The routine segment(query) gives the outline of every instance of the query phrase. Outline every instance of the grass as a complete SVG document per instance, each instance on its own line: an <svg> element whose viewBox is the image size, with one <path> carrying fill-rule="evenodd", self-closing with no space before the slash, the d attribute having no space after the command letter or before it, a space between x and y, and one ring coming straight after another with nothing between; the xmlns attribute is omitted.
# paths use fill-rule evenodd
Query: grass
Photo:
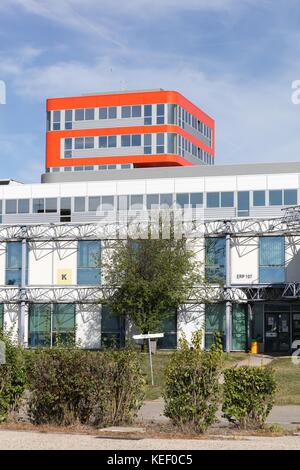
<svg viewBox="0 0 300 470"><path fill-rule="evenodd" d="M278 387L275 399L275 404L278 405L300 405L300 364L298 365L293 364L291 358L287 357L288 358L281 358L275 359L268 365L275 370L275 376L278 386Z"/></svg>
<svg viewBox="0 0 300 470"><path fill-rule="evenodd" d="M141 353L141 361L142 369L146 377L147 382L146 389L146 400L153 400L157 399L161 397L164 384L165 376L165 369L168 363L171 356L172 352L158 352L152 356L153 363L154 381L154 386L151 385L151 377L150 372L149 357L148 353ZM225 367L231 367L237 362L248 358L248 353L238 352L236 353L225 353Z"/></svg>

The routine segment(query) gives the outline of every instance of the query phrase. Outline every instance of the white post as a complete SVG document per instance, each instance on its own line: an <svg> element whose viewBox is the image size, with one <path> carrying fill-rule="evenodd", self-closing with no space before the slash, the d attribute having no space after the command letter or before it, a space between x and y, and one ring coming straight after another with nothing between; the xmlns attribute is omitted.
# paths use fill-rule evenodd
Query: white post
<svg viewBox="0 0 300 470"><path fill-rule="evenodd" d="M151 379L151 383L153 387L154 383L153 368L152 362L151 345L151 341L149 336L148 341L149 357L150 365Z"/></svg>
<svg viewBox="0 0 300 470"><path fill-rule="evenodd" d="M20 291L21 303L20 308L19 331L19 342L22 346L25 341L25 322L26 300L26 284L27 262L27 241L25 237L26 232L26 228L22 227L24 238L22 238L21 259L21 280Z"/></svg>

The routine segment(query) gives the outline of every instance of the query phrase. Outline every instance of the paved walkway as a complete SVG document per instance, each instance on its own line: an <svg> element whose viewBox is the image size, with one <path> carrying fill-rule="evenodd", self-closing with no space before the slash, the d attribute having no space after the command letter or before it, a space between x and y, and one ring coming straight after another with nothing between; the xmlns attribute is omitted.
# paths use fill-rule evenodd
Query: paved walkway
<svg viewBox="0 0 300 470"><path fill-rule="evenodd" d="M47 433L12 431L0 430L0 450L109 450L113 451L128 450L133 452L137 450L193 450L204 449L223 450L227 449L256 450L260 449L269 450L293 450L300 450L300 436L264 437L248 436L244 438L234 439L199 439L195 440L163 439L113 439L90 435Z"/></svg>
<svg viewBox="0 0 300 470"><path fill-rule="evenodd" d="M249 354L249 356L247 359L240 361L237 362L237 366L251 366L256 367L265 366L272 362L274 359L274 357L268 355L262 354Z"/></svg>
<svg viewBox="0 0 300 470"><path fill-rule="evenodd" d="M274 406L267 420L268 423L270 424L274 423L279 424L286 428L300 428L300 405L287 405L285 406ZM150 421L160 423L166 423L170 420L163 415L164 403L163 399L158 399L153 401L146 401L140 410L138 416L138 420L143 421ZM221 417L221 412L218 413L219 421L219 426L224 427L228 426L228 422Z"/></svg>

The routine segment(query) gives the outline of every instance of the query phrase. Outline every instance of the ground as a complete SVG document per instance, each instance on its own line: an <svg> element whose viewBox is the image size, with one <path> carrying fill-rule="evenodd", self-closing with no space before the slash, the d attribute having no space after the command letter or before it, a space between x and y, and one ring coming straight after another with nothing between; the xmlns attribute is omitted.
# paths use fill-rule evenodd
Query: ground
<svg viewBox="0 0 300 470"><path fill-rule="evenodd" d="M269 366L274 368L275 372L276 380L278 385L278 389L276 395L276 404L281 405L285 405L289 404L300 405L300 364L296 365L292 364L291 358L279 358L273 360Z"/></svg>

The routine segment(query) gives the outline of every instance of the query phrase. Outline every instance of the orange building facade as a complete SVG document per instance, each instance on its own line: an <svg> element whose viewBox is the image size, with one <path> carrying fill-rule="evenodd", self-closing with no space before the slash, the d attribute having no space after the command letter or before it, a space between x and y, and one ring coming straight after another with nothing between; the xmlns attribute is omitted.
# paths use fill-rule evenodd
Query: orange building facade
<svg viewBox="0 0 300 470"><path fill-rule="evenodd" d="M166 91L161 89L132 92L102 93L72 97L47 99L46 172L93 170L101 170L119 168L131 168L173 166L188 166L214 163L214 151L215 127L213 119L179 93L175 91Z"/></svg>

